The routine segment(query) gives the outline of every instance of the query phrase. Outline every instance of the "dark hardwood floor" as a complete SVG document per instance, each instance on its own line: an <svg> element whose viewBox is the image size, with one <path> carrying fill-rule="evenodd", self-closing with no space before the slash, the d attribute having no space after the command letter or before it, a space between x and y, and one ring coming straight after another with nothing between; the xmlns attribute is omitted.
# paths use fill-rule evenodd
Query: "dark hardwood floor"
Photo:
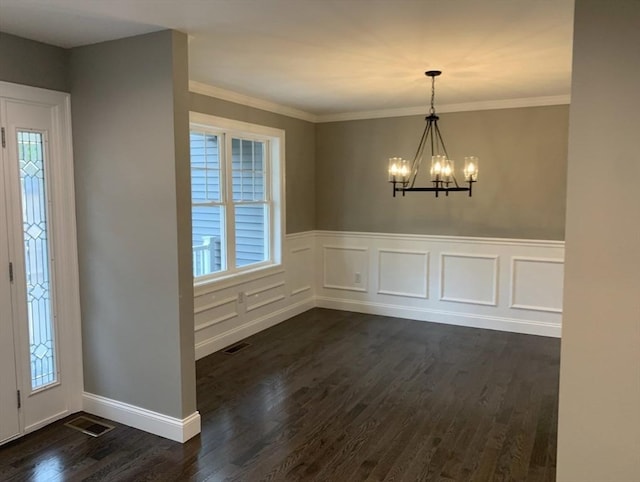
<svg viewBox="0 0 640 482"><path fill-rule="evenodd" d="M114 430L95 439L57 423L0 448L0 480L20 481L93 480L181 480L285 481L306 480L329 481L450 481L555 480L555 464L560 340L321 309L314 309L245 340L252 345L232 355L219 352L197 362L198 408L202 417L202 434L183 445L118 424Z"/></svg>

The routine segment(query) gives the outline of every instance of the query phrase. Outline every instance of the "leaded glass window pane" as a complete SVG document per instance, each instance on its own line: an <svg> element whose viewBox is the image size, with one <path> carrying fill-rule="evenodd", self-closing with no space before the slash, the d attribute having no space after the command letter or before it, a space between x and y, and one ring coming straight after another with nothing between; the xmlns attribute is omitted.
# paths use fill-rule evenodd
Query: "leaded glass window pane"
<svg viewBox="0 0 640 482"><path fill-rule="evenodd" d="M38 389L57 381L55 346L55 333L53 321L50 278L47 212L47 201L43 133L28 131L18 131L17 136L22 202L22 213L26 284L30 355L31 379L32 389Z"/></svg>

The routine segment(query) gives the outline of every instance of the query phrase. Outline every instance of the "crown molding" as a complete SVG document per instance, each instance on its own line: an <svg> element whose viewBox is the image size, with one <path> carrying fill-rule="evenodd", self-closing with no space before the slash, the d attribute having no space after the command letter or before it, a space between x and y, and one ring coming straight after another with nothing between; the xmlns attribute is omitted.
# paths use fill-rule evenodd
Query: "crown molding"
<svg viewBox="0 0 640 482"><path fill-rule="evenodd" d="M196 93L239 104L303 120L314 123L318 122L318 116L304 111L280 104L262 99L242 94L207 84L191 80L189 83L189 88L190 92Z"/></svg>
<svg viewBox="0 0 640 482"><path fill-rule="evenodd" d="M559 105L570 104L570 95L523 98L474 102L453 104L446 104L437 106L437 113L458 112L503 109L514 108ZM365 111L323 115L317 116L316 122L321 123L344 121L407 116L418 115L423 115L427 113L428 107L424 106Z"/></svg>
<svg viewBox="0 0 640 482"><path fill-rule="evenodd" d="M242 94L207 84L195 81L189 81L189 91L196 93L247 106L314 123L321 123L382 118L410 116L415 115L424 115L427 111L427 107L421 106L353 112L348 112L335 114L317 115L281 104ZM570 95L522 98L439 105L437 109L438 113L473 111L558 105L565 105L570 103Z"/></svg>

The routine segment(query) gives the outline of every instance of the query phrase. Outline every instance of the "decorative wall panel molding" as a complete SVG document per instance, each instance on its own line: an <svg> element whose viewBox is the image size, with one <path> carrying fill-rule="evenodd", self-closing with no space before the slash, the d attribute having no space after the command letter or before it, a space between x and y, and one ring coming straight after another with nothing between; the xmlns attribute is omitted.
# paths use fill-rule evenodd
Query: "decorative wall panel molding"
<svg viewBox="0 0 640 482"><path fill-rule="evenodd" d="M268 305L285 299L284 290L285 282L284 280L265 286L261 287L252 291L247 291L245 295L247 302L246 311L249 312Z"/></svg>
<svg viewBox="0 0 640 482"><path fill-rule="evenodd" d="M214 318L209 320L202 323L196 324L195 329L195 333L206 329L210 327L227 321L235 318L239 316L238 312L234 310L230 313L222 314Z"/></svg>
<svg viewBox="0 0 640 482"><path fill-rule="evenodd" d="M498 300L498 255L482 255L458 253L440 253L440 301L446 301L482 305L497 306Z"/></svg>
<svg viewBox="0 0 640 482"><path fill-rule="evenodd" d="M378 294L418 298L428 298L429 288L428 280L429 274L429 252L395 249L378 249Z"/></svg>
<svg viewBox="0 0 640 482"><path fill-rule="evenodd" d="M287 265L288 269L289 291L290 296L302 295L307 296L313 292L313 271L315 267L315 260L314 262L315 251L313 242L300 246L290 248ZM312 270L310 277L309 270Z"/></svg>
<svg viewBox="0 0 640 482"><path fill-rule="evenodd" d="M228 297L221 300L211 302L194 308L194 312L196 315L207 311L221 307L228 304L235 303L236 301L236 297Z"/></svg>
<svg viewBox="0 0 640 482"><path fill-rule="evenodd" d="M511 308L558 313L562 313L563 281L564 264L563 259L527 257L511 257L511 277L510 304Z"/></svg>
<svg viewBox="0 0 640 482"><path fill-rule="evenodd" d="M225 322L239 316L237 309L237 296L228 296L220 299L214 295L207 295L200 298L211 298L213 301L200 305L200 303L194 307L195 331L199 332L217 324ZM210 315L215 312L215 317Z"/></svg>
<svg viewBox="0 0 640 482"><path fill-rule="evenodd" d="M364 247L340 246L323 245L323 288L330 289L348 291L366 292L368 288L368 270L369 266L368 253L368 248Z"/></svg>

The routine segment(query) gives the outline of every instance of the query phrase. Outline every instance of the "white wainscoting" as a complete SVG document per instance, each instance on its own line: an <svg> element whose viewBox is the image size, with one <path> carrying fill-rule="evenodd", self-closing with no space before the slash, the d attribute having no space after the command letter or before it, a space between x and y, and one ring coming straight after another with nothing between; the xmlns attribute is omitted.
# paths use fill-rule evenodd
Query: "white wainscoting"
<svg viewBox="0 0 640 482"><path fill-rule="evenodd" d="M557 337L561 335L561 324L564 241L548 241L438 236L316 231L317 262L316 275L316 306L467 326Z"/></svg>
<svg viewBox="0 0 640 482"><path fill-rule="evenodd" d="M287 235L283 247L283 261L282 265L195 287L194 291L195 347L197 360L256 333L314 307L315 284L314 280L315 256L315 232L305 232L299 234Z"/></svg>
<svg viewBox="0 0 640 482"><path fill-rule="evenodd" d="M286 236L282 265L195 288L194 316L195 320L196 358L201 358L316 306L481 328L557 337L561 335L564 242L528 240L319 231L311 231Z"/></svg>

